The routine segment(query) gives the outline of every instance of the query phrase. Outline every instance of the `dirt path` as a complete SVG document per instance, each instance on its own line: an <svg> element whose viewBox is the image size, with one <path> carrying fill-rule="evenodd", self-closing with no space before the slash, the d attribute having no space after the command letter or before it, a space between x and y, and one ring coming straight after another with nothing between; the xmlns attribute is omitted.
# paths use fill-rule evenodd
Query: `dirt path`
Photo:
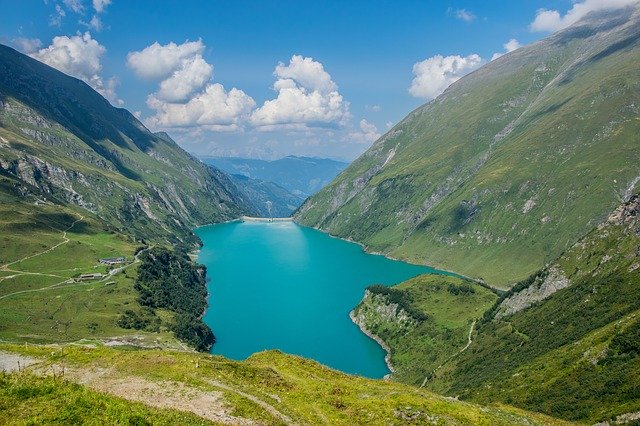
<svg viewBox="0 0 640 426"><path fill-rule="evenodd" d="M260 406L272 415L278 418L287 424L294 424L291 418L290 418L276 409L276 408L260 399L252 395L246 393L223 383L214 380L210 380L209 383L216 387L235 393L251 401Z"/></svg>
<svg viewBox="0 0 640 426"><path fill-rule="evenodd" d="M0 270L9 271L8 267L17 263L20 263L24 261L41 255L52 251L62 245L66 244L71 240L67 236L67 232L73 228L76 224L84 219L84 216L80 215L80 218L74 221L70 226L63 230L63 241L41 252L31 255L27 256L15 261L0 266ZM14 271L17 272L24 272L22 271Z"/></svg>
<svg viewBox="0 0 640 426"><path fill-rule="evenodd" d="M13 296L21 294L44 291L57 288L65 284L67 284L64 288L86 286L92 284L97 284L107 282L115 275L140 262L139 255L145 251L149 250L151 247L143 250L136 254L133 262L124 266L111 270L103 279L96 281L74 283L74 279L70 278L48 286L35 289L25 290L15 292L0 296L0 300ZM34 273L27 273L34 275L53 276L53 275Z"/></svg>
<svg viewBox="0 0 640 426"><path fill-rule="evenodd" d="M475 328L476 321L474 320L469 331L467 344L457 352L448 358L441 364L432 371L429 375L425 376L420 388L424 387L428 381L429 377L431 377L442 367L447 363L468 349L472 342L472 335Z"/></svg>
<svg viewBox="0 0 640 426"><path fill-rule="evenodd" d="M209 384L223 391L209 391L189 386L181 382L165 381L153 381L137 376L131 376L119 377L115 370L107 368L90 368L82 369L71 366L47 365L37 358L17 354L10 352L0 351L0 371L14 372L27 370L38 375L63 374L65 379L88 387L96 391L105 393L158 408L167 408L189 412L201 417L215 422L238 425L249 425L258 423L252 420L231 415L233 408L224 398L224 391L229 392L234 393L257 404L274 417L287 424L295 424L291 419L271 405L256 397L217 380L207 380Z"/></svg>

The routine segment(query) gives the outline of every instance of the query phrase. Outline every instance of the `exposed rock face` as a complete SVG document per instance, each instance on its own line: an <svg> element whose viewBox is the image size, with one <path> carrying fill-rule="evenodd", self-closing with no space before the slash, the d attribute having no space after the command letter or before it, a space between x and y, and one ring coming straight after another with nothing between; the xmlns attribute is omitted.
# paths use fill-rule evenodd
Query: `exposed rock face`
<svg viewBox="0 0 640 426"><path fill-rule="evenodd" d="M395 303L390 303L389 299L384 295L374 294L368 290L365 290L365 294L361 302L354 310L350 312L350 317L353 322L360 327L362 332L376 341L386 352L385 361L392 374L395 370L391 362L391 350L384 340L376 334L376 331L382 329L392 329L399 333L405 333L409 331L417 325L417 321Z"/></svg>
<svg viewBox="0 0 640 426"><path fill-rule="evenodd" d="M625 202L615 209L613 213L608 217L607 222L608 223L619 225L625 225L629 227L636 227L640 216L640 195L633 195Z"/></svg>
<svg viewBox="0 0 640 426"><path fill-rule="evenodd" d="M197 239L191 230L194 226L231 219L241 215L254 213L253 207L239 192L227 175L201 162L183 150L166 134L154 135L126 110L115 108L89 86L8 47L0 45L0 170L0 174L16 180L21 189L50 202L75 205L97 214L109 229L124 231L138 239L150 239L195 244Z"/></svg>
<svg viewBox="0 0 640 426"><path fill-rule="evenodd" d="M544 280L537 281L528 287L510 297L503 300L495 316L498 319L508 316L527 308L533 304L549 297L556 292L570 285L570 280L567 278L559 267L555 265L548 269L548 274Z"/></svg>

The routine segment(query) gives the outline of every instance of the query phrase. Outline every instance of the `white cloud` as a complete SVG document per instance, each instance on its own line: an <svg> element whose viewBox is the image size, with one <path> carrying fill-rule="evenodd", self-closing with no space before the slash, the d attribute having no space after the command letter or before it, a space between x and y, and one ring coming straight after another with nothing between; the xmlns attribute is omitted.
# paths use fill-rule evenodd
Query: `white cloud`
<svg viewBox="0 0 640 426"><path fill-rule="evenodd" d="M204 52L205 46L201 39L194 42L188 42L178 45L173 42L163 46L156 42L141 51L131 52L127 55L127 66L131 68L139 77L146 79L164 79L183 67L186 61L192 58L196 55L200 55Z"/></svg>
<svg viewBox="0 0 640 426"><path fill-rule="evenodd" d="M26 54L32 53L39 49L42 45L42 42L37 38L32 39L20 37L11 40L11 45L20 51Z"/></svg>
<svg viewBox="0 0 640 426"><path fill-rule="evenodd" d="M362 119L359 124L360 131L352 132L349 134L349 138L353 141L361 143L373 142L378 139L381 135L378 131L377 127L372 123L368 122L366 119Z"/></svg>
<svg viewBox="0 0 640 426"><path fill-rule="evenodd" d="M83 6L82 0L63 0L64 5L69 9L76 13L83 13L84 9L84 4Z"/></svg>
<svg viewBox="0 0 640 426"><path fill-rule="evenodd" d="M594 11L613 10L623 8L638 3L638 0L585 0L574 3L572 8L563 16L556 10L541 9L537 11L535 19L530 25L531 31L550 32L557 31L567 27L578 21L589 13Z"/></svg>
<svg viewBox="0 0 640 426"><path fill-rule="evenodd" d="M463 8L464 9L455 9L451 7L449 7L447 11L448 16L453 16L458 19L467 22L471 22L475 20L476 19L476 15L470 11L467 10Z"/></svg>
<svg viewBox="0 0 640 426"><path fill-rule="evenodd" d="M450 85L458 79L482 65L483 61L479 55L472 54L465 57L454 55L444 57L441 55L437 55L417 63L413 67L413 72L415 76L409 89L410 94L415 97L424 98L429 100L435 98L440 94Z"/></svg>
<svg viewBox="0 0 640 426"><path fill-rule="evenodd" d="M99 16L95 15L93 15L90 21L86 22L82 20L79 21L80 24L92 29L93 29L99 32L103 29L103 24Z"/></svg>
<svg viewBox="0 0 640 426"><path fill-rule="evenodd" d="M324 69L323 65L312 58L294 55L287 66L280 62L273 73L277 78L273 88L278 93L275 99L267 101L252 114L251 122L263 130L273 130L281 128L299 130L314 127L325 127L335 125L344 125L349 118L349 105L338 91L337 85L332 81L331 77Z"/></svg>
<svg viewBox="0 0 640 426"><path fill-rule="evenodd" d="M153 128L208 126L208 130L220 131L230 127L235 130L242 121L246 119L255 106L255 101L241 90L233 88L227 92L221 84L208 84L204 91L198 94L185 103L171 103L158 99L155 94L150 95L146 104L152 109L156 110L156 114L145 122Z"/></svg>
<svg viewBox="0 0 640 426"><path fill-rule="evenodd" d="M84 81L110 101L115 104L121 105L123 102L116 96L115 89L118 81L114 78L104 80L100 74L102 68L101 58L106 51L105 47L92 38L90 32L73 36L58 36L54 38L50 46L31 53L30 56L65 73L80 79Z"/></svg>
<svg viewBox="0 0 640 426"><path fill-rule="evenodd" d="M508 53L518 49L518 48L522 47L522 44L515 39L513 38L503 45L505 52L501 53L494 53L491 59L492 61L502 56L506 53Z"/></svg>
<svg viewBox="0 0 640 426"><path fill-rule="evenodd" d="M103 13L107 6L111 5L112 0L93 0L92 5L93 3L93 7L97 13Z"/></svg>
<svg viewBox="0 0 640 426"><path fill-rule="evenodd" d="M304 57L300 55L293 55L288 66L281 62L277 66L273 74L281 80L294 80L302 86L309 89L324 92L329 92L337 90L337 85L331 80L331 76L325 71L323 65L309 57Z"/></svg>
<svg viewBox="0 0 640 426"><path fill-rule="evenodd" d="M213 75L213 66L209 64L199 55L195 56L184 61L182 68L177 70L168 78L161 82L157 94L160 99L170 102L179 102L188 100L195 92L203 88Z"/></svg>
<svg viewBox="0 0 640 426"><path fill-rule="evenodd" d="M255 106L255 101L241 90L234 88L226 91L222 85L212 82L214 67L201 56L206 47L201 40L193 42L186 42L179 45L172 42L162 46L157 42L142 50L128 53L127 65L141 78L159 80L158 90L147 97L147 106L156 112L144 122L153 129L178 129L182 128L203 131L235 131L242 130L242 126L248 119Z"/></svg>
<svg viewBox="0 0 640 426"><path fill-rule="evenodd" d="M368 111L379 112L383 109L382 108L381 106L376 104L377 105L365 105L365 110Z"/></svg>
<svg viewBox="0 0 640 426"><path fill-rule="evenodd" d="M55 13L51 15L50 14L49 25L53 26L60 27L61 24L63 19L66 15L66 13L64 9L58 4L56 4L55 7Z"/></svg>

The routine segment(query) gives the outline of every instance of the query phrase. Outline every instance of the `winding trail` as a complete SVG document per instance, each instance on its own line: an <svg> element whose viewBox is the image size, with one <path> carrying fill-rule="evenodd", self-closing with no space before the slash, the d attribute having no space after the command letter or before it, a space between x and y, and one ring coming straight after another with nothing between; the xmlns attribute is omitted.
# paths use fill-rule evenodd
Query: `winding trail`
<svg viewBox="0 0 640 426"><path fill-rule="evenodd" d="M80 215L79 214L80 218L74 221L70 226L63 230L63 241L41 252L31 255L22 258L12 262L0 266L0 271L19 272L28 274L28 272L20 271L14 271L8 268L10 266L41 255L52 251L62 245L67 244L70 240L67 236L67 232L73 228L80 221L84 220L84 216ZM45 275L47 274L37 274L39 275ZM30 273L32 274L36 274L38 273Z"/></svg>
<svg viewBox="0 0 640 426"><path fill-rule="evenodd" d="M275 417L279 418L282 421L287 424L294 424L293 420L281 412L271 405L256 397L252 395L239 390L235 388L218 381L214 380L208 380L208 384L209 383L214 386L237 394L253 402L261 407Z"/></svg>
<svg viewBox="0 0 640 426"><path fill-rule="evenodd" d="M181 382L153 381L148 378L132 375L119 375L113 368L81 367L74 365L49 364L43 359L0 350L0 371L11 372L28 371L36 375L45 376L56 372L64 374L64 378L97 391L160 408L169 408L189 412L217 423L238 425L247 424L256 424L256 421L232 415L230 407L224 399L222 392L201 389ZM255 396L240 390L235 387L217 380L205 379L208 384L227 392L233 393L258 405L276 419L288 425L295 425L294 421L270 404Z"/></svg>
<svg viewBox="0 0 640 426"><path fill-rule="evenodd" d="M469 331L468 336L468 341L466 345L457 352L448 358L441 364L433 370L430 374L426 375L420 387L421 389L425 386L429 379L431 377L442 367L447 363L468 349L472 342L472 335L475 328L476 320L474 320Z"/></svg>
<svg viewBox="0 0 640 426"><path fill-rule="evenodd" d="M98 281L74 283L72 278L64 279L66 280L48 286L35 289L25 290L15 292L0 296L0 300L13 296L26 293L36 292L54 289L65 284L69 284L65 288L80 286L86 286L90 284L97 284L106 282L115 275L132 266L140 262L139 255L153 247L151 246L142 250L135 255L134 261L124 266L112 270L102 279ZM43 274L31 273L38 275L46 275L48 274Z"/></svg>

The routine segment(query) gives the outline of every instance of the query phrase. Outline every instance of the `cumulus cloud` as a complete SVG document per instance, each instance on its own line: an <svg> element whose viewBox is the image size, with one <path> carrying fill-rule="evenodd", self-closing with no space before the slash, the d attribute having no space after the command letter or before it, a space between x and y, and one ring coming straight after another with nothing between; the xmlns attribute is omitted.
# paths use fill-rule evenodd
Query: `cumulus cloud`
<svg viewBox="0 0 640 426"><path fill-rule="evenodd" d="M161 82L157 94L160 99L171 102L179 102L188 100L194 93L202 88L213 77L213 66L209 64L199 55L195 56L184 61L180 69L174 71L172 75Z"/></svg>
<svg viewBox="0 0 640 426"><path fill-rule="evenodd" d="M359 124L360 131L352 132L349 134L349 138L353 141L361 143L366 143L373 142L378 139L381 135L378 131L377 127L372 123L368 122L366 119L362 119Z"/></svg>
<svg viewBox="0 0 640 426"><path fill-rule="evenodd" d="M365 109L366 111L379 112L383 109L382 108L380 105L374 104L376 105L365 105Z"/></svg>
<svg viewBox="0 0 640 426"><path fill-rule="evenodd" d="M105 47L92 38L90 32L73 36L60 36L54 37L51 45L45 48L31 52L30 56L58 70L82 80L88 84L111 102L118 105L123 105L122 100L118 99L115 90L118 81L114 78L105 80L100 74L102 68L101 58L106 51Z"/></svg>
<svg viewBox="0 0 640 426"><path fill-rule="evenodd" d="M42 42L37 38L30 39L28 38L19 37L11 40L11 45L21 52L28 54L32 53L36 51L41 48Z"/></svg>
<svg viewBox="0 0 640 426"><path fill-rule="evenodd" d="M589 13L594 11L611 10L619 9L639 3L639 0L585 0L574 3L572 8L563 16L556 10L541 9L537 11L535 19L530 25L531 31L550 32L557 31L566 28L581 19Z"/></svg>
<svg viewBox="0 0 640 426"><path fill-rule="evenodd" d="M437 55L420 62L414 64L413 69L414 78L410 87L409 92L412 96L429 100L434 98L443 92L447 87L460 78L482 65L483 61L479 55L472 54L464 57L457 55L445 56Z"/></svg>
<svg viewBox="0 0 640 426"><path fill-rule="evenodd" d="M202 40L187 42L179 45L173 42L163 45L156 42L140 51L128 53L127 64L139 78L159 81L158 90L147 97L147 106L156 113L145 120L146 124L155 129L197 128L201 130L220 131L240 131L255 107L255 101L241 90L234 88L228 91L220 84L212 82L214 68L202 56L205 46Z"/></svg>
<svg viewBox="0 0 640 426"><path fill-rule="evenodd" d="M523 46L522 45L522 44L515 39L513 38L503 45L505 52L499 53L494 53L491 59L492 61L502 56L506 53L508 53L513 51Z"/></svg>
<svg viewBox="0 0 640 426"><path fill-rule="evenodd" d="M294 54L290 60L289 64L279 63L274 71L274 75L277 79L272 88L277 92L277 98L267 101L251 115L251 123L263 130L272 130L281 128L294 129L305 129L313 127L328 127L338 125L344 125L349 118L349 105L338 91L338 88L320 62L316 61L312 58Z"/></svg>
<svg viewBox="0 0 640 426"><path fill-rule="evenodd" d="M208 126L209 130L218 131L228 129L235 130L242 121L247 119L249 114L255 106L255 101L241 90L233 88L227 92L221 84L208 84L204 91L184 103L176 103L166 102L160 99L154 94L150 95L146 104L152 109L156 110L156 114L147 120L147 124L154 128L162 128Z"/></svg>
<svg viewBox="0 0 640 426"><path fill-rule="evenodd" d="M130 52L127 56L127 66L132 69L137 76L146 79L164 79L183 67L187 61L204 52L205 46L202 40L192 42L188 42L178 45L173 41L163 46L156 42L140 51Z"/></svg>
<svg viewBox="0 0 640 426"><path fill-rule="evenodd" d="M103 13L107 6L111 5L112 0L93 0L92 5L93 3L93 7L97 13Z"/></svg>
<svg viewBox="0 0 640 426"><path fill-rule="evenodd" d="M471 22L475 20L476 19L476 15L470 11L467 10L463 8L464 9L455 9L451 7L449 7L447 11L447 14L465 22Z"/></svg>

